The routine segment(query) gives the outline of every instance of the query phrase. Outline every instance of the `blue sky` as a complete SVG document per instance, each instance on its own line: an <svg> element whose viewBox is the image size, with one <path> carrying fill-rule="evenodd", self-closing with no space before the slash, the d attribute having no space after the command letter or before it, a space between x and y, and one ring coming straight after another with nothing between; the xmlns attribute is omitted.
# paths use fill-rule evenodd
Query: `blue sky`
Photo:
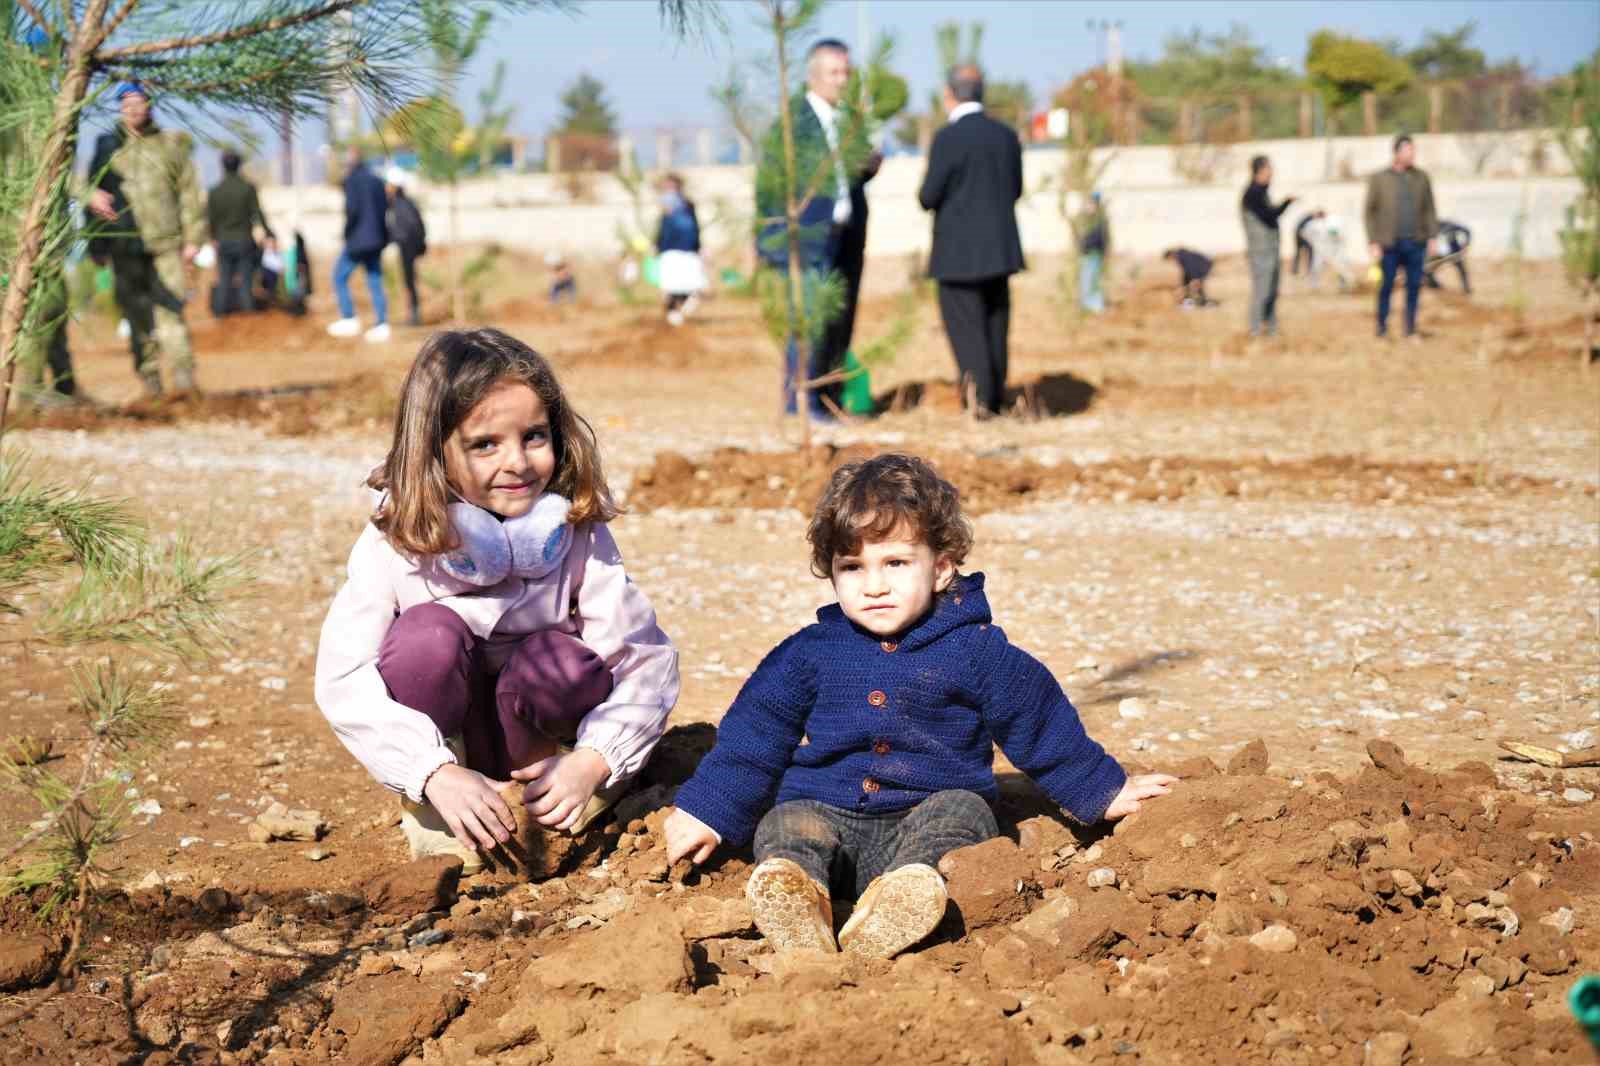
<svg viewBox="0 0 1600 1066"><path fill-rule="evenodd" d="M1600 45L1600 3L1533 0L1490 2L1430 2L1426 0L1351 0L1314 3L1204 0L1083 3L1059 0L865 0L865 13L872 32L893 31L897 44L893 68L912 82L914 100L924 99L939 77L934 27L943 21L980 19L987 25L981 59L993 78L1025 78L1039 97L1103 57L1100 35L1085 28L1088 19L1121 20L1124 53L1131 57L1157 57L1166 35L1193 27L1219 32L1238 21L1275 57L1284 57L1299 70L1310 33L1322 28L1415 44L1426 28L1450 29L1470 19L1478 23L1474 43L1494 60L1518 57L1544 75L1565 72ZM532 13L501 22L469 72L463 99L473 111L476 89L500 58L508 63L507 99L516 105L515 130L540 137L556 119L558 91L585 70L604 82L626 128L643 134L656 127L718 123L717 109L706 93L734 59L751 60L764 51L750 6L737 0L724 3L729 32L701 42L673 43L662 34L654 0L586 0L571 13ZM832 0L822 15L820 32L858 44L859 0Z"/></svg>

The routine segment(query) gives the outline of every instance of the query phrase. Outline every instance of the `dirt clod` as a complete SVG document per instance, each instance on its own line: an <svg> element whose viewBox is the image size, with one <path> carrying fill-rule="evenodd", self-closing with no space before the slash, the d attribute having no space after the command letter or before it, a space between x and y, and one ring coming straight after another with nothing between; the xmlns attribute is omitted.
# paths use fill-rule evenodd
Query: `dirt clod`
<svg viewBox="0 0 1600 1066"><path fill-rule="evenodd" d="M377 874L365 883L363 890L368 907L376 913L407 917L423 912L447 910L455 903L463 862L458 856L440 855L426 857Z"/></svg>
<svg viewBox="0 0 1600 1066"><path fill-rule="evenodd" d="M0 991L10 992L36 987L47 983L54 975L65 945L59 937L45 934L0 938Z"/></svg>
<svg viewBox="0 0 1600 1066"><path fill-rule="evenodd" d="M1227 767L1227 774L1233 776L1243 776L1264 774L1269 764L1268 751L1264 741L1259 737L1252 740L1230 758Z"/></svg>

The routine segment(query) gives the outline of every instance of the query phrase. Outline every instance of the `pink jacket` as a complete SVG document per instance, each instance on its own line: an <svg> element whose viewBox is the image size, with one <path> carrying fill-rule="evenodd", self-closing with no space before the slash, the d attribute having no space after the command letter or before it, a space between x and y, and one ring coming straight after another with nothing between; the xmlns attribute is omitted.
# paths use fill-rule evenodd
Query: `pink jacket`
<svg viewBox="0 0 1600 1066"><path fill-rule="evenodd" d="M619 549L604 523L578 525L563 566L537 581L513 575L489 589L471 585L447 575L432 556L416 561L397 552L382 533L369 523L350 553L347 580L336 595L322 629L315 676L315 700L341 741L381 784L421 803L423 785L435 768L456 760L429 716L393 701L377 668L380 645L399 612L434 601L453 609L476 635L489 641L485 659L497 671L522 637L551 628L577 636L603 659L613 673L614 687L606 701L583 717L577 743L600 753L614 770L607 785L637 774L660 737L679 690L676 650L657 624L652 606L626 575Z"/></svg>

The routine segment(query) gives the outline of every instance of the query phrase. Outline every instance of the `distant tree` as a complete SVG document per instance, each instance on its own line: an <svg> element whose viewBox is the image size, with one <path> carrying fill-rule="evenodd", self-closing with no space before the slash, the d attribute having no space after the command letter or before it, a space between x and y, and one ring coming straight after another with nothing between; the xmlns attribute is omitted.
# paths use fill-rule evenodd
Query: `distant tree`
<svg viewBox="0 0 1600 1066"><path fill-rule="evenodd" d="M1576 69L1561 100L1560 140L1581 186L1579 198L1566 210L1566 227L1559 233L1567 278L1581 292L1584 302L1584 325L1580 365L1587 369L1595 350L1595 323L1600 314L1600 49Z"/></svg>
<svg viewBox="0 0 1600 1066"><path fill-rule="evenodd" d="M1394 93L1412 83L1414 74L1409 64L1379 43L1322 29L1311 37L1305 67L1311 83L1321 92L1329 106L1336 109L1356 103L1365 92Z"/></svg>
<svg viewBox="0 0 1600 1066"><path fill-rule="evenodd" d="M557 128L558 134L583 134L615 137L617 130L617 115L607 98L604 84L587 73L582 73L560 96L561 114Z"/></svg>
<svg viewBox="0 0 1600 1066"><path fill-rule="evenodd" d="M1450 80L1476 77L1487 72L1489 68L1484 51L1468 45L1476 30L1475 21L1469 21L1451 31L1425 30L1420 44L1404 53L1402 57L1413 69L1419 77L1425 80Z"/></svg>
<svg viewBox="0 0 1600 1066"><path fill-rule="evenodd" d="M1225 33L1206 34L1198 28L1168 36L1164 41L1162 58L1152 61L1133 61L1127 64L1125 73L1137 86L1141 94L1154 97L1172 97L1217 95L1293 87L1296 75L1273 64L1263 47L1254 42L1247 26L1235 24Z"/></svg>

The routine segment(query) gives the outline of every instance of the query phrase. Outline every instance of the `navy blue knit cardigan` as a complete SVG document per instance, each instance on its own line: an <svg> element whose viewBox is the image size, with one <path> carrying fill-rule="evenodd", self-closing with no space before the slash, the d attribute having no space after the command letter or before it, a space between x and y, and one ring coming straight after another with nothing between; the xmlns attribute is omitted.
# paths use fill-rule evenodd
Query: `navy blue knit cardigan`
<svg viewBox="0 0 1600 1066"><path fill-rule="evenodd" d="M676 805L718 832L726 844L739 845L751 839L759 819L775 804L804 798L859 812L882 813L907 809L940 790L967 789L993 801L998 793L992 769L994 742L1071 817L1086 824L1098 821L1126 781L1124 770L1084 730L1074 708L1045 666L1012 644L992 621L981 574L960 577L929 614L895 639L883 640L850 622L836 603L820 609L817 622L785 640L762 661L722 720L715 746L677 793Z"/></svg>

